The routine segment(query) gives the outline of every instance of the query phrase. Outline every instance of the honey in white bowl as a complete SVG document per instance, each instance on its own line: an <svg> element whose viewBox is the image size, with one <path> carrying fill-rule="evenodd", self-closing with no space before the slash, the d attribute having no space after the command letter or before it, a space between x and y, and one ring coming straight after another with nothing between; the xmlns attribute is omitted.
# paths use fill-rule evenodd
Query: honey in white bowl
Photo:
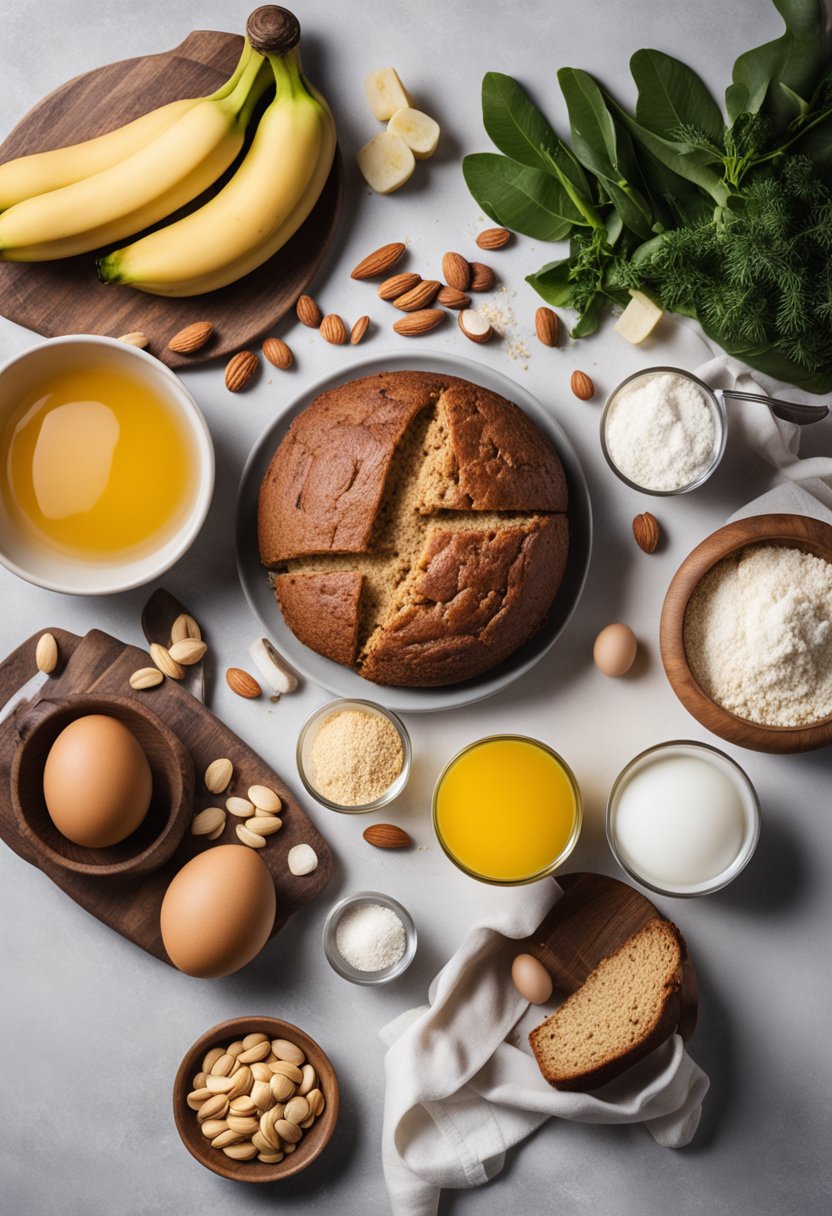
<svg viewBox="0 0 832 1216"><path fill-rule="evenodd" d="M193 502L196 474L192 443L182 418L153 386L113 366L74 366L46 377L25 393L7 418L0 437L2 495L8 516L34 545L70 558L96 562L132 560L153 552L166 542L183 523Z"/></svg>

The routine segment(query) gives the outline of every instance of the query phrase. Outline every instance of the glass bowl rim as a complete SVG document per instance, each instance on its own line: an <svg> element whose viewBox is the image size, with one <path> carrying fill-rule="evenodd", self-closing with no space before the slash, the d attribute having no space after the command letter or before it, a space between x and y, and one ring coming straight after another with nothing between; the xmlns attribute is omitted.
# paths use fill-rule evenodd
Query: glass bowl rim
<svg viewBox="0 0 832 1216"><path fill-rule="evenodd" d="M335 903L328 912L322 928L322 943L325 956L331 968L344 979L362 986L372 986L388 983L402 974L408 969L415 956L418 944L418 934L412 915L399 901L383 892L363 890L346 896ZM373 903L380 904L393 910L401 921L404 928L406 941L405 950L400 960L388 968L375 972L362 972L343 959L338 950L336 940L337 927L344 914L353 907Z"/></svg>

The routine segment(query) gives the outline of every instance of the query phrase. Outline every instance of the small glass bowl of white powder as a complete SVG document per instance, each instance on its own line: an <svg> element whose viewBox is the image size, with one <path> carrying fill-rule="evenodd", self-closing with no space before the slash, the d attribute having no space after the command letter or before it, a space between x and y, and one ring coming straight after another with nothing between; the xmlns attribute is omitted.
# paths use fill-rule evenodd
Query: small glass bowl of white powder
<svg viewBox="0 0 832 1216"><path fill-rule="evenodd" d="M333 906L326 918L323 929L323 946L326 957L332 968L343 978L359 985L373 985L384 984L398 977L407 969L415 956L417 945L416 927L408 911L395 899L379 892L363 891L347 897Z"/></svg>
<svg viewBox="0 0 832 1216"><path fill-rule="evenodd" d="M674 367L654 367L633 374L622 381L607 398L601 420L601 446L607 462L619 478L633 489L655 495L672 495L686 493L701 486L715 471L725 450L727 427L724 405L713 390L693 374Z"/></svg>

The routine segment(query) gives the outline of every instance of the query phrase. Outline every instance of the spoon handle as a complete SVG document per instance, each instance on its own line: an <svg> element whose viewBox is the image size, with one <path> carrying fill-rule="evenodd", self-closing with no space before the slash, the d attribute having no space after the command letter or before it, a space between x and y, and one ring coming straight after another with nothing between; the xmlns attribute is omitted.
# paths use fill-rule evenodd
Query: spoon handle
<svg viewBox="0 0 832 1216"><path fill-rule="evenodd" d="M829 407L825 405L816 405L784 401L761 394L742 391L734 389L723 389L722 394L724 399L746 400L768 405L776 416L799 424L803 424L821 420L829 414Z"/></svg>

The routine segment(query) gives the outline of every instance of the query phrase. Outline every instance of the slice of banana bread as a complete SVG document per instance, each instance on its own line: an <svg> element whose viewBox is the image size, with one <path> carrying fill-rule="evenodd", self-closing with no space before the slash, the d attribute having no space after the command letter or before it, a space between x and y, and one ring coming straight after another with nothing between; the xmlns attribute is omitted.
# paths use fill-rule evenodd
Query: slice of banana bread
<svg viewBox="0 0 832 1216"><path fill-rule="evenodd" d="M669 1037L679 1022L681 971L685 948L681 934L672 923L654 917L615 952L601 961L582 985L528 1037L543 1076L555 1089L578 1091L592 1090L610 1081Z"/></svg>

